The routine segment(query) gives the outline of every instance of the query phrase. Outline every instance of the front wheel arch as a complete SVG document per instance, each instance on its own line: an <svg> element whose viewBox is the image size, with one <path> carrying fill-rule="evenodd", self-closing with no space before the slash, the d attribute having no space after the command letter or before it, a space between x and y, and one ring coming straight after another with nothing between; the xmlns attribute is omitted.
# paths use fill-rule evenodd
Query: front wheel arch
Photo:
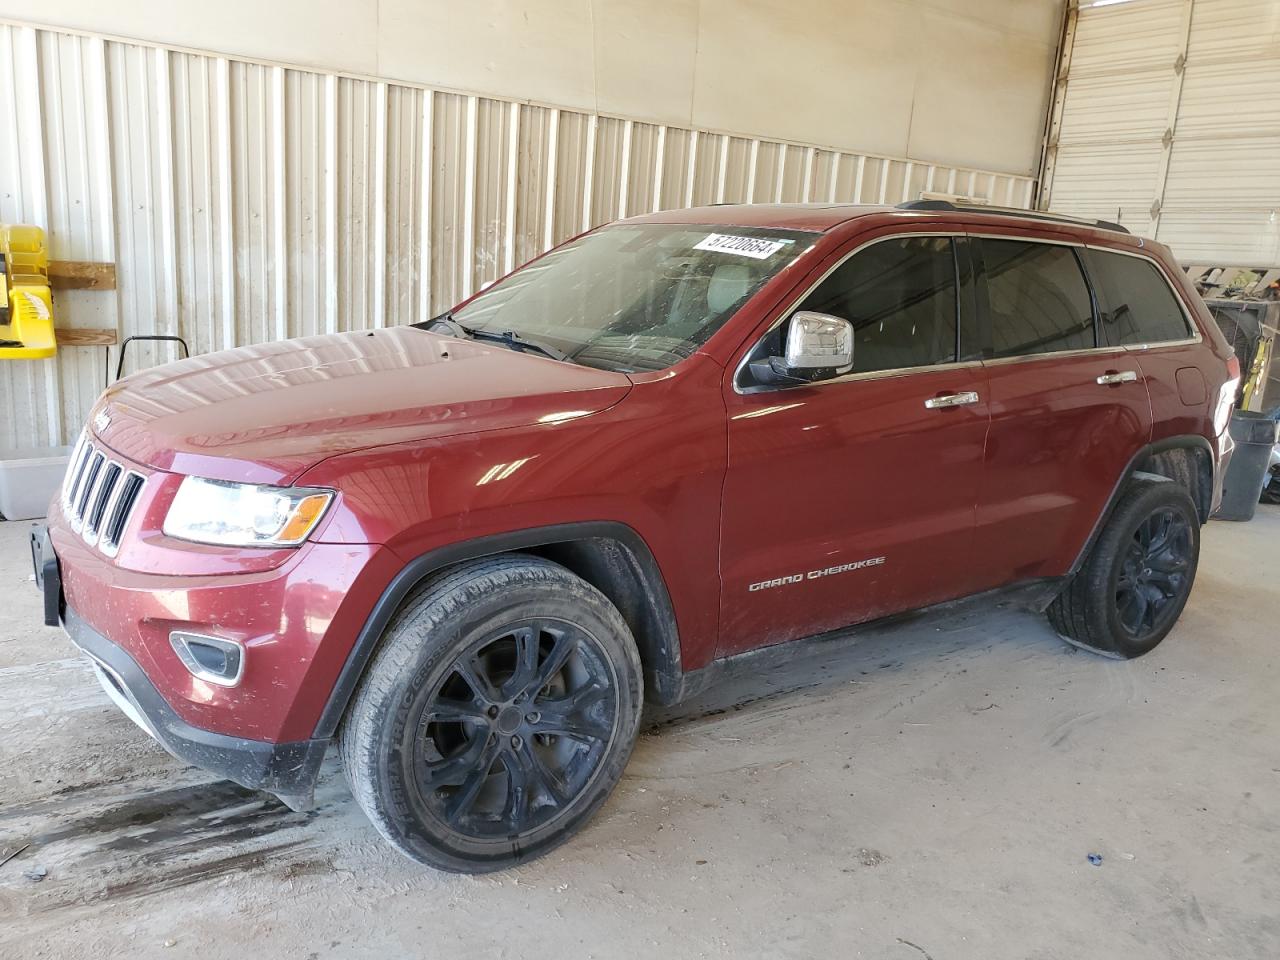
<svg viewBox="0 0 1280 960"><path fill-rule="evenodd" d="M631 526L615 521L597 521L532 528L451 544L418 556L406 564L381 594L350 650L312 735L317 739L333 738L387 627L401 606L425 581L462 562L516 552L532 554L557 562L599 590L616 606L633 633L643 667L646 694L658 703L671 704L681 697L683 678L680 637L670 596L654 555L642 537Z"/></svg>

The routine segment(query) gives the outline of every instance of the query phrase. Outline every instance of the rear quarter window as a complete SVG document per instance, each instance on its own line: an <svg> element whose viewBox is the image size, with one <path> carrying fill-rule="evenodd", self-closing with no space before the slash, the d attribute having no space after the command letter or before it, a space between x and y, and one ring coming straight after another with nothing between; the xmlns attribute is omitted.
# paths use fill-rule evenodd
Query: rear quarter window
<svg viewBox="0 0 1280 960"><path fill-rule="evenodd" d="M1184 310L1164 275L1156 265L1145 258L1090 249L1085 252L1086 265L1099 302L1100 318L1100 338L1103 345L1116 346L1159 343L1186 339L1192 335Z"/></svg>

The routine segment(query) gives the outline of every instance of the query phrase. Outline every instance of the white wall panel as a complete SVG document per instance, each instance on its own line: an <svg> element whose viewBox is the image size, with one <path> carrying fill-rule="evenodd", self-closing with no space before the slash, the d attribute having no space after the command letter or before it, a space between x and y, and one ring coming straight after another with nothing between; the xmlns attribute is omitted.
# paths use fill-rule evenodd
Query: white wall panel
<svg viewBox="0 0 1280 960"><path fill-rule="evenodd" d="M284 154L279 176L283 177L285 215L283 224L286 268L285 323L291 335L310 335L326 332L326 307L330 276L325 246L327 218L334 212L327 197L326 149L334 120L327 112L327 77L287 70L284 79ZM279 177L273 179L273 189L280 187Z"/></svg>
<svg viewBox="0 0 1280 960"><path fill-rule="evenodd" d="M1135 231L1167 242L1184 264L1214 263L1265 268L1280 266L1280 27L1280 5L1272 0L1132 0L1080 9L1068 31L1067 70L1059 85L1045 172L1044 202L1060 211L1117 220Z"/></svg>
<svg viewBox="0 0 1280 960"><path fill-rule="evenodd" d="M556 243L609 219L693 204L750 200L899 202L932 190L1027 206L1034 185L1031 178L789 142L441 90L22 26L0 26L0 131L14 148L0 151L0 221L37 223L48 231L51 257L116 262L117 291L59 291L55 304L64 325L183 336L196 354L286 337L403 323L432 316ZM107 378L103 348L65 347L54 360L0 362L0 446L42 445L71 439ZM130 347L127 371L174 358L175 346ZM111 373L120 350L110 349Z"/></svg>
<svg viewBox="0 0 1280 960"><path fill-rule="evenodd" d="M49 222L44 138L23 139L27 131L38 131L42 122L42 102L39 93L42 83L38 31L25 27L0 27L0 41L4 54L0 59L0 130L11 148L0 152L0 222ZM14 431L14 445L37 445L50 442L59 435L60 402L58 361L55 357L21 364L6 376L0 370L0 402L23 418L22 432Z"/></svg>
<svg viewBox="0 0 1280 960"><path fill-rule="evenodd" d="M105 124L106 84L103 41L46 33L39 34L41 89L47 93L44 115L46 149L63 162L45 165L49 173L46 207L48 242L56 257L110 262L114 257L114 218L108 164L103 162L110 148ZM51 395L66 411L80 411L90 404L104 383L104 357L97 351L63 351L54 359L35 362L44 369L42 376L63 385L62 390ZM61 302L91 326L116 327L118 318L116 298L85 291L65 291ZM50 411L43 439L35 429L29 439L50 443L61 430L61 411Z"/></svg>
<svg viewBox="0 0 1280 960"><path fill-rule="evenodd" d="M566 107L585 113L626 116L652 123L712 129L1030 174L1038 162L1044 115L1064 0L545 0L220 0L216 5L147 0L111 4L93 0L61 0L36 7L21 0L0 0L0 18L45 18L56 26L349 74Z"/></svg>

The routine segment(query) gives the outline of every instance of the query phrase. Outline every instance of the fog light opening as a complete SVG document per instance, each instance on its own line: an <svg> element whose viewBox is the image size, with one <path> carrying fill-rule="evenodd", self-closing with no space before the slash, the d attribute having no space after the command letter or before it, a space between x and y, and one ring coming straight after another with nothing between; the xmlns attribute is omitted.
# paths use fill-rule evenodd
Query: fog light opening
<svg viewBox="0 0 1280 960"><path fill-rule="evenodd" d="M175 631L170 634L170 643L178 657L189 672L197 678L221 686L230 687L238 684L243 674L245 659L244 647L236 641L181 631Z"/></svg>

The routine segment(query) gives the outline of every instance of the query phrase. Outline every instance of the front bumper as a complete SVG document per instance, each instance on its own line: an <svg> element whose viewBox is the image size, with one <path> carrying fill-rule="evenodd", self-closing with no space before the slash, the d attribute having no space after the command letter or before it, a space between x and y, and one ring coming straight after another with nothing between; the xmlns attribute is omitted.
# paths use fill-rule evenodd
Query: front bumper
<svg viewBox="0 0 1280 960"><path fill-rule="evenodd" d="M62 525L55 507L48 526L32 530L31 552L36 581L43 594L45 622L62 626L91 663L105 691L122 711L177 758L250 788L271 791L297 810L310 805L318 770L330 738L314 734L317 719L376 590L364 578L379 582L392 560L381 548L322 544L298 550L277 570L235 575L177 576L126 570L97 553ZM168 640L173 629L247 639L250 653L243 681L229 687L214 685L190 673Z"/></svg>
<svg viewBox="0 0 1280 960"><path fill-rule="evenodd" d="M135 661L126 652L93 629L70 608L64 608L63 625L74 643L88 658L104 690L123 712L178 759L250 788L272 792L297 811L312 806L315 782L329 741L323 740L272 743L209 732L186 723L168 704Z"/></svg>
<svg viewBox="0 0 1280 960"><path fill-rule="evenodd" d="M126 539L134 569L92 547L68 525L56 504L49 515L47 557L56 556L61 593L46 593L46 615L55 607L73 609L96 633L108 639L132 659L179 717L192 727L238 738L279 743L312 739L336 679L378 596L401 565L386 548L374 545L310 543L289 551L273 568L242 571L224 569L237 558L237 551L170 542L143 526ZM174 632L208 636L236 643L243 649L245 667L239 683L220 686L193 674L169 641Z"/></svg>

